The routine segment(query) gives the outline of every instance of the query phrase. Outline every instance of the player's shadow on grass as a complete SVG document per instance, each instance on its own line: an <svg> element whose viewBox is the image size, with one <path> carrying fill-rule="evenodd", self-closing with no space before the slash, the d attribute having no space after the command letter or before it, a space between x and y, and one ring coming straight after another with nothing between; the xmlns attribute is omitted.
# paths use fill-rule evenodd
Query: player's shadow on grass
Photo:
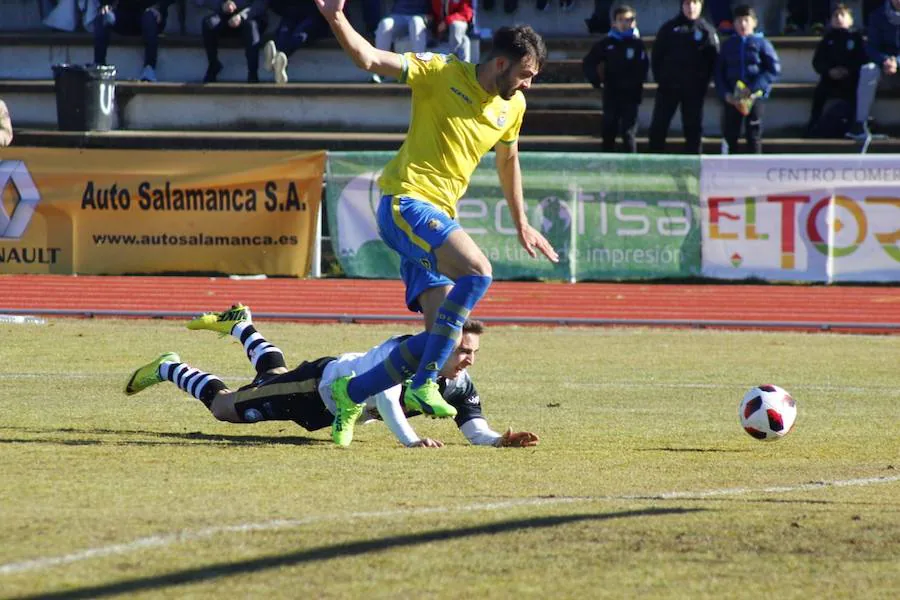
<svg viewBox="0 0 900 600"><path fill-rule="evenodd" d="M428 543L445 541L468 537L493 535L530 529L546 528L587 521L601 521L625 518L675 515L704 511L709 509L673 507L669 508L653 508L607 513L588 513L509 520L457 529L445 529L330 545L278 555L181 570L163 575L137 578L79 589L21 597L20 600L97 598L115 595L136 593L213 580L218 578L257 573L268 570L333 559L351 557L401 547L410 547Z"/></svg>
<svg viewBox="0 0 900 600"><path fill-rule="evenodd" d="M270 446L285 445L294 446L324 444L331 444L330 440L295 435L283 436L257 435L208 434L197 431L193 432L165 432L138 430L59 428L32 428L0 427L0 430L14 431L33 434L45 434L44 437L26 438L16 438L0 436L0 444L51 444L71 446L88 445L132 445L145 446L162 445L185 446L196 445L197 440L211 443L258 446ZM129 435L158 439L127 439ZM124 436L126 439L112 439L108 436ZM74 435L79 437L64 437Z"/></svg>

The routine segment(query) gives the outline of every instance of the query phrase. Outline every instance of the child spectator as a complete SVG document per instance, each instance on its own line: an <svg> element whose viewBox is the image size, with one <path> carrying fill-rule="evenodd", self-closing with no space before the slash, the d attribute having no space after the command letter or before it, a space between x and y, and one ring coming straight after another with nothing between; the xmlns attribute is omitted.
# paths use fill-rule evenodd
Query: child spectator
<svg viewBox="0 0 900 600"><path fill-rule="evenodd" d="M175 0L102 0L99 13L94 23L94 63L99 65L106 64L107 53L111 31L128 36L142 35L144 42L144 65L139 80L153 82L157 80L155 70L157 64L159 35L165 28L169 7Z"/></svg>
<svg viewBox="0 0 900 600"><path fill-rule="evenodd" d="M890 77L890 85L900 85L900 77L896 77L900 58L900 0L886 0L881 8L872 12L868 25L867 48L868 59L872 61L864 65L860 71L857 91L856 122L846 136L862 141L870 136L867 123L879 82L885 77Z"/></svg>
<svg viewBox="0 0 900 600"><path fill-rule="evenodd" d="M724 42L716 65L715 79L718 96L724 102L722 127L728 153L735 153L743 124L750 153L762 153L762 99L768 96L772 85L781 72L779 59L771 43L760 33L754 33L758 20L755 10L748 5L740 5L734 8L734 21L735 35Z"/></svg>
<svg viewBox="0 0 900 600"><path fill-rule="evenodd" d="M440 40L446 37L450 43L451 53L466 62L471 62L471 44L467 33L474 16L472 5L472 0L432 0L432 15L434 23L435 37Z"/></svg>
<svg viewBox="0 0 900 600"><path fill-rule="evenodd" d="M288 59L296 50L330 34L330 28L316 6L314 0L269 0L269 8L281 18L273 39L264 44L263 68L268 71L274 70L275 83L281 84L288 83Z"/></svg>
<svg viewBox="0 0 900 600"><path fill-rule="evenodd" d="M266 27L267 0L205 0L204 5L214 12L203 19L201 27L204 46L208 60L208 67L203 80L205 84L215 82L223 66L218 59L219 39L224 36L229 37L240 36L244 44L248 75L248 82L254 83L259 81L258 70L261 36Z"/></svg>
<svg viewBox="0 0 900 600"><path fill-rule="evenodd" d="M713 26L700 16L703 5L702 0L682 0L680 15L662 25L656 37L651 54L651 67L654 78L658 85L649 135L650 152L663 152L671 120L680 104L687 153L699 154L701 150L702 136L703 106L719 51L719 38Z"/></svg>
<svg viewBox="0 0 900 600"><path fill-rule="evenodd" d="M603 105L602 148L603 152L614 152L617 135L621 132L625 152L633 153L637 151L635 134L637 127L638 108L641 102L643 85L647 78L649 67L649 59L638 29L635 10L627 5L620 5L613 10L613 27L607 35L594 45L583 60L583 68L586 79L597 89L602 89Z"/></svg>
<svg viewBox="0 0 900 600"><path fill-rule="evenodd" d="M853 28L853 19L852 12L846 4L838 3L835 7L830 20L830 28L816 48L812 64L820 79L815 89L810 118L807 128L807 136L817 135L820 120L826 101L832 97L838 97L850 106L850 120L855 113L856 92L860 69L867 61L864 38L860 32Z"/></svg>

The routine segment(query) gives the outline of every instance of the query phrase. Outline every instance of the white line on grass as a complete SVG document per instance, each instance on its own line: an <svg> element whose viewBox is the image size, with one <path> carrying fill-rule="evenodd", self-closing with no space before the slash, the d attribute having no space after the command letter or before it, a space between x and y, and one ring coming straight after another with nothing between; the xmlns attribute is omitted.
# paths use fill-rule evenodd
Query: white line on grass
<svg viewBox="0 0 900 600"><path fill-rule="evenodd" d="M407 517L426 514L483 511L492 511L525 506L553 505L580 502L663 499L686 499L749 494L768 494L815 490L831 487L847 487L900 482L900 475L892 476L815 482L785 486L775 486L763 488L738 488L697 491L679 491L640 495L581 497L558 497L536 498L464 505L452 507L432 507L403 510L360 512L315 516L302 519L286 519L226 526L210 527L194 531L186 530L180 532L145 537L124 543L92 548L60 556L28 560L0 565L0 575L7 575L49 568L95 558L125 554L149 548L165 547L176 543L206 538L225 533L243 533L294 528L314 523L337 520L389 518L399 516Z"/></svg>

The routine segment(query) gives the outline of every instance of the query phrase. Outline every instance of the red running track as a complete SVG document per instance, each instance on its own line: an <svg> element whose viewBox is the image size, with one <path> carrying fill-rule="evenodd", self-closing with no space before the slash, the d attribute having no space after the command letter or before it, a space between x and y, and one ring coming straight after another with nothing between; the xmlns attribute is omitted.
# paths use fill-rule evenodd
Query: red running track
<svg viewBox="0 0 900 600"><path fill-rule="evenodd" d="M811 329L900 333L900 287L837 287L786 285L709 285L621 283L579 283L495 282L473 315L487 321L513 323L693 326ZM157 316L182 317L212 310L221 310L237 300L249 305L259 317L304 320L387 321L417 319L403 304L403 289L400 281L332 279L312 280L284 279L242 280L200 277L117 277L42 275L0 275L0 314L47 314L81 316Z"/></svg>

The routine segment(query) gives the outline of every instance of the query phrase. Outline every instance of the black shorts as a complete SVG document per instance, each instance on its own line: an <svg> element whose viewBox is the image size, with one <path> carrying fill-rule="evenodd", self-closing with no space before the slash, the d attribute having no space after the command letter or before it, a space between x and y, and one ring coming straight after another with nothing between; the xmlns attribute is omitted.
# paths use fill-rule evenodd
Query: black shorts
<svg viewBox="0 0 900 600"><path fill-rule="evenodd" d="M318 391L318 385L326 365L333 361L334 357L324 357L312 362L304 362L292 371L263 380L258 379L234 392L234 406L238 415L243 415L249 409L256 409L262 416L262 420L287 420L295 422L309 431L330 427L335 416L327 410Z"/></svg>

